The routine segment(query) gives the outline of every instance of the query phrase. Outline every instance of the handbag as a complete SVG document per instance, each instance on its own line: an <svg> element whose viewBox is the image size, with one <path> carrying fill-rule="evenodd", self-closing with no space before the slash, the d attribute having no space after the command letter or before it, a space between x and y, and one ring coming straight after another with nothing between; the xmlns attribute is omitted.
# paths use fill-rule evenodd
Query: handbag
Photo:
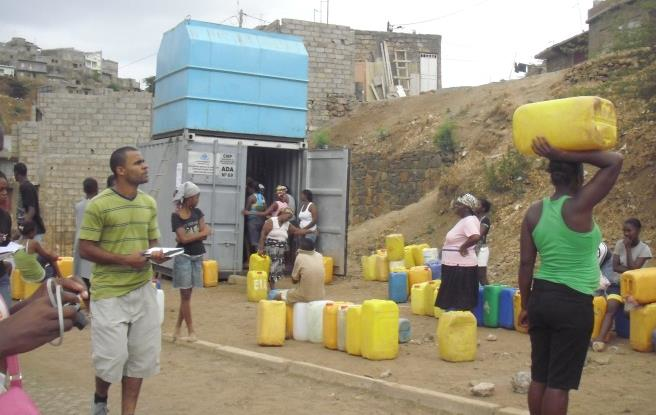
<svg viewBox="0 0 656 415"><path fill-rule="evenodd" d="M6 384L7 392L0 394L0 414L7 415L38 415L41 413L22 387L22 377L18 361L18 357L15 354L6 358L7 373L6 374Z"/></svg>

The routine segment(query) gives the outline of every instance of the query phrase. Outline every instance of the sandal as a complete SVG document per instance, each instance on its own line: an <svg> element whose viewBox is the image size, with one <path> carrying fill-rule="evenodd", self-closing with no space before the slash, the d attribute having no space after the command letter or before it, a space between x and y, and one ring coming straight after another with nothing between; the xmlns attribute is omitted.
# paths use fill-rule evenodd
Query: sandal
<svg viewBox="0 0 656 415"><path fill-rule="evenodd" d="M592 344L592 350L595 352L602 352L605 350L606 346L606 345L604 342L600 341L594 341Z"/></svg>
<svg viewBox="0 0 656 415"><path fill-rule="evenodd" d="M182 337L181 340L192 343L197 342L198 340L195 334L190 335L185 337Z"/></svg>

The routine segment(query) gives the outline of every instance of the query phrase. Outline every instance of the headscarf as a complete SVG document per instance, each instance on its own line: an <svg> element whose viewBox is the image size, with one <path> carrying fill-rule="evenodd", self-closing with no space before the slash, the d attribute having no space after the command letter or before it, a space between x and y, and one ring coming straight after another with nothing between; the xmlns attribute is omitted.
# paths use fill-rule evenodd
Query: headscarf
<svg viewBox="0 0 656 415"><path fill-rule="evenodd" d="M461 204L469 208L473 211L476 211L479 205L479 202L477 198L469 193L465 193L465 194L461 196L456 199L456 202Z"/></svg>
<svg viewBox="0 0 656 415"><path fill-rule="evenodd" d="M287 193L287 187L283 185L278 185L275 190L276 193L278 193L282 192Z"/></svg>
<svg viewBox="0 0 656 415"><path fill-rule="evenodd" d="M604 263L605 263L608 257L609 253L609 249L605 242L601 242L598 248L597 256L598 262L600 266Z"/></svg>
<svg viewBox="0 0 656 415"><path fill-rule="evenodd" d="M257 187L256 192L262 193L265 189L264 185L263 185L260 183L258 183Z"/></svg>
<svg viewBox="0 0 656 415"><path fill-rule="evenodd" d="M282 208L278 213L278 215L285 213L287 213L291 215L292 217L294 214L294 213L293 209L289 207L284 207L286 208Z"/></svg>
<svg viewBox="0 0 656 415"><path fill-rule="evenodd" d="M200 193L199 187L192 182L188 181L183 183L179 186L177 188L174 196L173 201L181 205L184 200L197 195Z"/></svg>

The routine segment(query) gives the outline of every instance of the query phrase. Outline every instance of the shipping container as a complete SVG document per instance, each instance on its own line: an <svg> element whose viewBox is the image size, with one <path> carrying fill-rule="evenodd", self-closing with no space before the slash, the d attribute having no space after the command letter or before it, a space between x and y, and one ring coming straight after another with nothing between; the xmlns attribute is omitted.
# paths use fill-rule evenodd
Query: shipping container
<svg viewBox="0 0 656 415"><path fill-rule="evenodd" d="M201 188L199 207L204 213L206 222L213 229L213 233L206 241L207 257L219 261L222 276L242 272L245 258L244 241L245 217L241 214L246 198L246 178L251 177L262 182L265 187L265 196L268 205L273 201L276 184L286 184L299 205L299 196L302 189L310 189L314 195L314 201L319 210L319 235L317 243L317 251L334 258L335 275L346 275L346 261L349 178L349 149L308 150L306 141L295 143L270 140L241 139L198 135L192 132L184 132L183 135L150 141L139 147L150 168L150 181L140 188L155 198L158 204L158 221L162 235L160 242L162 246L176 246L174 235L171 229L172 199L176 186L185 181L192 181ZM166 275L172 265L165 264L162 270Z"/></svg>
<svg viewBox="0 0 656 415"><path fill-rule="evenodd" d="M215 231L206 241L207 258L218 260L221 276L241 272L249 257L245 243L245 219L241 212L245 205L247 177L264 184L267 204L273 202L275 186L285 184L300 207L300 190L311 189L319 212L317 251L334 259L335 275L344 275L346 270L347 218L349 174L349 149L309 150L306 138L308 66L308 56L301 37L233 27L187 19L164 34L158 52L153 114L152 141L139 147L150 167L150 182L141 187L156 199L162 246L175 246L175 239L171 228L172 198L176 185L190 180L201 188L200 209L205 213L205 221ZM161 271L168 273L171 265L165 264Z"/></svg>

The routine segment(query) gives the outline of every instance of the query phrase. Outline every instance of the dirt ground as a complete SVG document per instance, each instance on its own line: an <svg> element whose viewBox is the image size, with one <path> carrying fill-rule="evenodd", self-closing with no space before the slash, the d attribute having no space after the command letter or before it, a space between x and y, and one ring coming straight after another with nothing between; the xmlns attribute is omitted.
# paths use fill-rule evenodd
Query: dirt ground
<svg viewBox="0 0 656 415"><path fill-rule="evenodd" d="M413 339L420 340L422 344L401 344L398 359L387 361L370 361L341 352L329 350L317 344L287 340L284 346L276 348L260 347L256 344L256 304L246 302L246 286L221 283L219 287L194 291L192 302L198 338L212 342L239 347L273 355L322 365L356 374L377 378L387 370L392 370L390 381L469 397L469 381L491 382L496 385L495 395L487 400L499 404L526 409L526 396L513 393L510 382L511 376L517 372L530 370L530 343L527 335L504 329L479 328L478 335L480 344L476 361L468 363L448 363L438 359L436 343L428 336L434 336L437 322L434 318L412 315L408 304L400 304L400 316L411 319ZM600 354L589 352L591 360L584 370L581 389L571 394L570 414L609 414L628 413L645 414L645 408L653 408L653 381L656 371L653 354L645 354L632 351L626 340L618 339L614 343L618 350ZM358 303L371 298L386 298L388 284L341 278L327 287L327 298ZM178 303L178 295L165 281L166 299L166 316L162 331L172 333ZM499 339L493 342L485 340L488 334L494 334ZM289 287L289 281L283 281L278 288ZM607 363L602 358L610 358Z"/></svg>
<svg viewBox="0 0 656 415"><path fill-rule="evenodd" d="M245 363L205 352L201 352L164 342L161 357L161 374L144 381L137 412L141 414L173 415L294 413L301 414L320 414L335 413L356 415L361 413L386 414L410 412L414 414L429 415L432 411L405 401L394 400L380 395L331 384L322 383L288 374L280 374L271 369ZM89 413L91 400L93 396L93 372L90 354L90 330L79 332L75 330L65 336L64 344L58 349L47 345L20 358L26 387L44 415L84 415ZM120 387L113 386L110 390L109 408L112 414L120 414Z"/></svg>

